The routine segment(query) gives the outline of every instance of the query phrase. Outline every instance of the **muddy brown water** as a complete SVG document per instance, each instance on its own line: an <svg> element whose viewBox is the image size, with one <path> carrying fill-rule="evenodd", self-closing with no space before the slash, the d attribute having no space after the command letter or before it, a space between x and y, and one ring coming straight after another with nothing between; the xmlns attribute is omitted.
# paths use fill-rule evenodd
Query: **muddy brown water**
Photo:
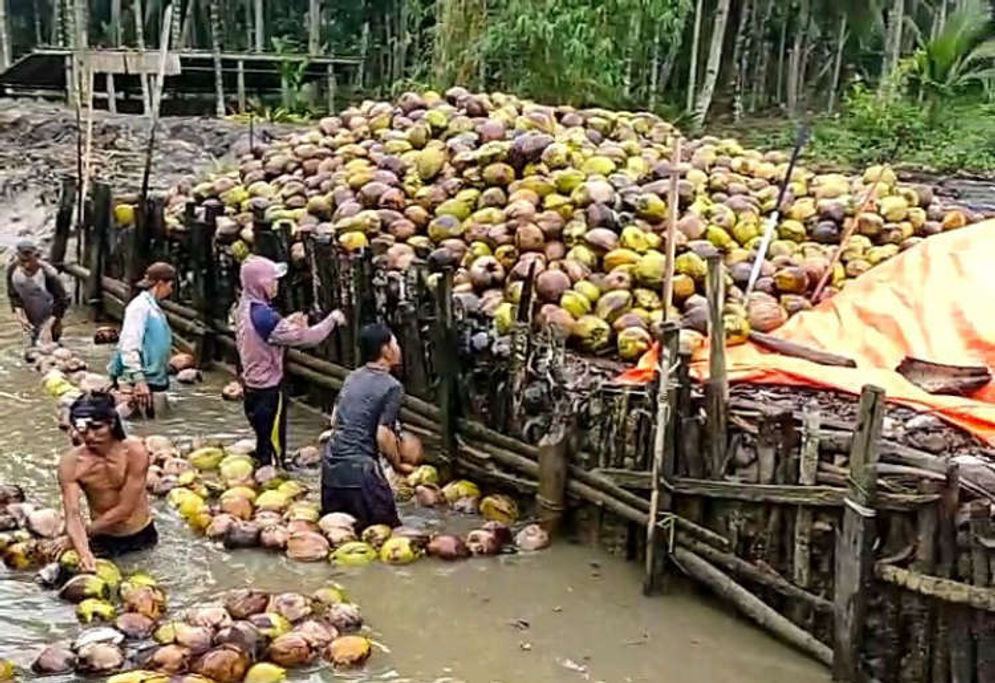
<svg viewBox="0 0 995 683"><path fill-rule="evenodd" d="M120 564L125 571L143 568L155 574L169 594L170 612L213 598L229 588L253 586L267 590L310 592L332 579L342 583L362 609L375 641L381 645L364 670L342 677L325 668L294 672L291 679L317 681L345 678L367 681L627 681L792 682L829 680L824 668L767 636L709 598L685 586L666 598L642 598L639 567L598 550L562 541L541 553L512 555L447 564L429 559L402 568L377 564L342 572L325 563L305 564L257 551L228 552L192 534L162 502L155 502L161 541L156 549L124 558ZM0 452L0 481L21 483L32 501L58 504L55 465L68 440L57 428L53 401L40 390L39 375L22 364L21 337L5 305L0 313L0 428L6 437ZM0 568L0 654L26 669L44 645L79 633L72 607L34 583L32 574ZM169 418L153 424L128 424L131 434L164 433L171 436L210 435L248 436L240 405L222 402L218 392L228 376L210 372L202 385L175 389L176 408ZM102 367L108 352L89 343L93 328L74 313L64 340L95 368ZM289 415L292 446L314 441L324 426L316 413L295 407ZM409 508L401 511L407 522L465 528L470 520L427 518Z"/></svg>

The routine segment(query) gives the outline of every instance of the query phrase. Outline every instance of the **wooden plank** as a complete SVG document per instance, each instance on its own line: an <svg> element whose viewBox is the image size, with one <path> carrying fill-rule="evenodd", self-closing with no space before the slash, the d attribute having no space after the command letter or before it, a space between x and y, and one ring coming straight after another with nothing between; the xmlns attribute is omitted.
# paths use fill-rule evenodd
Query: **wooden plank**
<svg viewBox="0 0 995 683"><path fill-rule="evenodd" d="M856 368L856 363L852 359L809 347L793 342L777 338L773 335L754 331L750 331L749 340L759 345L777 352L783 355L801 358L821 365Z"/></svg>
<svg viewBox="0 0 995 683"><path fill-rule="evenodd" d="M673 485L673 492L681 495L698 495L708 497L771 504L803 505L817 507L839 507L844 505L847 497L847 490L839 487L825 486L771 485L748 484L732 481L697 480L686 478L675 478ZM937 501L938 495L914 494L897 494L879 493L877 503L881 509L901 511L909 510Z"/></svg>
<svg viewBox="0 0 995 683"><path fill-rule="evenodd" d="M75 178L68 177L63 179L62 188L55 223L55 231L48 261L54 266L61 269L64 265L72 224L73 209L75 204L77 191Z"/></svg>
<svg viewBox="0 0 995 683"><path fill-rule="evenodd" d="M795 585L803 589L808 588L810 584L811 568L811 537L813 514L812 508L802 505L796 510L792 559L792 579ZM800 452L798 482L801 487L815 486L818 466L819 434L820 416L814 408L808 407L804 410L802 440ZM799 623L805 621L808 616L803 609L795 609L793 615Z"/></svg>
<svg viewBox="0 0 995 683"><path fill-rule="evenodd" d="M83 54L83 61L96 73L136 75L134 74L158 74L160 67L160 50L86 50ZM165 54L163 69L164 76L177 76L182 74L180 56L176 51Z"/></svg>
<svg viewBox="0 0 995 683"><path fill-rule="evenodd" d="M928 575L893 565L880 564L875 567L875 575L879 580L899 586L903 589L948 603L965 606L989 612L995 612L995 588L976 586L951 579Z"/></svg>
<svg viewBox="0 0 995 683"><path fill-rule="evenodd" d="M885 409L884 390L873 386L865 386L861 395L857 426L850 455L850 488L844 509L842 530L838 538L835 555L833 676L835 680L856 681L861 679L861 647L865 625L867 601L873 572L873 550L875 534L876 473L867 465L873 465L877 459L876 442L880 434Z"/></svg>

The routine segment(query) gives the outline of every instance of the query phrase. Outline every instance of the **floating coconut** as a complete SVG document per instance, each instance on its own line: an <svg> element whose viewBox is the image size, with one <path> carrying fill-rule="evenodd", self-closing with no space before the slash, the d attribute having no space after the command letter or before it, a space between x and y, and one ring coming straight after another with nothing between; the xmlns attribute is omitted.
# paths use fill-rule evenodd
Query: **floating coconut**
<svg viewBox="0 0 995 683"><path fill-rule="evenodd" d="M247 654L235 647L228 645L223 645L205 653L195 660L191 668L196 673L219 683L237 683L243 679L251 663Z"/></svg>
<svg viewBox="0 0 995 683"><path fill-rule="evenodd" d="M369 657L372 650L370 641L362 636L346 635L335 639L323 652L323 657L337 668L350 668L362 665Z"/></svg>
<svg viewBox="0 0 995 683"><path fill-rule="evenodd" d="M363 619L359 606L353 603L347 603L343 602L328 606L324 615L324 620L341 633L357 630L363 626Z"/></svg>
<svg viewBox="0 0 995 683"><path fill-rule="evenodd" d="M308 640L300 633L291 632L278 637L272 641L266 652L266 658L281 666L290 668L304 666L313 659L314 653Z"/></svg>
<svg viewBox="0 0 995 683"><path fill-rule="evenodd" d="M457 536L443 534L434 537L428 544L427 551L430 556L449 561L453 561L466 558L470 556L470 552L463 540Z"/></svg>
<svg viewBox="0 0 995 683"><path fill-rule="evenodd" d="M67 647L60 645L52 645L45 648L36 658L32 664L31 668L35 673L43 675L53 675L66 674L76 669L77 659L76 653Z"/></svg>
<svg viewBox="0 0 995 683"><path fill-rule="evenodd" d="M550 540L548 533L537 524L531 524L522 529L515 537L515 545L521 550L531 551L543 549L549 546Z"/></svg>
<svg viewBox="0 0 995 683"><path fill-rule="evenodd" d="M94 643L85 647L79 651L76 670L84 674L105 675L121 668L125 661L124 655L119 647L106 643Z"/></svg>
<svg viewBox="0 0 995 683"><path fill-rule="evenodd" d="M312 610L311 601L305 596L295 593L283 593L272 596L266 611L279 614L291 622L296 622L304 619L312 614Z"/></svg>

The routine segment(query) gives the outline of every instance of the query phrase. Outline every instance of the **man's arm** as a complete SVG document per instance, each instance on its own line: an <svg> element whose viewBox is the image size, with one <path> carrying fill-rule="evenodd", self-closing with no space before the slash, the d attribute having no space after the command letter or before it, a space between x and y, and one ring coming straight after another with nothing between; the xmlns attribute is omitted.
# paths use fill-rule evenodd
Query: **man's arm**
<svg viewBox="0 0 995 683"><path fill-rule="evenodd" d="M10 301L12 310L16 310L23 307L23 303L21 300L19 295L13 285L13 276L16 266L16 262L10 262L6 269L6 284L8 297Z"/></svg>
<svg viewBox="0 0 995 683"><path fill-rule="evenodd" d="M43 266L46 274L46 287L53 298L53 317L60 319L64 316L69 304L69 296L60 277L56 268L50 264L44 262Z"/></svg>
<svg viewBox="0 0 995 683"><path fill-rule="evenodd" d="M149 467L149 461L148 452L140 441L135 440L128 444L127 460L125 482L121 490L117 504L92 521L87 530L90 536L101 534L112 529L118 524L126 520L138 504L145 493L147 474Z"/></svg>
<svg viewBox="0 0 995 683"><path fill-rule="evenodd" d="M75 454L69 453L62 457L58 471L58 478L60 486L67 534L80 559L80 568L84 571L93 571L95 567L95 560L90 547L88 538L80 507L80 498L82 494L82 490L75 478Z"/></svg>
<svg viewBox="0 0 995 683"><path fill-rule="evenodd" d="M264 320L260 317L257 323L257 316L253 316L253 323L260 334L267 342L274 345L298 347L314 346L322 342L334 329L337 325L344 321L344 317L340 311L333 311L324 320L310 327L301 324L297 321L304 318L297 314L282 319L270 309L265 315L269 320ZM273 315L277 316L274 323Z"/></svg>
<svg viewBox="0 0 995 683"><path fill-rule="evenodd" d="M400 456L400 439L396 430L401 404L403 400L403 388L399 383L391 387L385 399L377 432L377 441L380 451L387 459L394 470L403 473L408 473L414 470L412 466L402 462Z"/></svg>

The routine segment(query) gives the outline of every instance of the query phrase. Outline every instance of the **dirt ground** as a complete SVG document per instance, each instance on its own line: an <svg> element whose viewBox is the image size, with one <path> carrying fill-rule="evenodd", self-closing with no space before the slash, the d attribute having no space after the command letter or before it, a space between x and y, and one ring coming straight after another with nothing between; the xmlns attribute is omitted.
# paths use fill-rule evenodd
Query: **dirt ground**
<svg viewBox="0 0 995 683"><path fill-rule="evenodd" d="M57 104L27 100L0 100L0 248L9 247L21 236L30 235L43 240L52 232L62 178L76 177L79 157L78 147L86 138L86 114L82 122L82 136L78 135L75 110ZM242 123L203 117L169 117L159 120L150 186L155 191L165 191L183 177L230 159L231 151L240 140L248 141L248 126ZM115 195L140 190L144 168L149 126L148 118L131 115L114 115L96 110L92 127L92 178L110 183ZM266 139L287 127L263 124L255 126L255 134Z"/></svg>

